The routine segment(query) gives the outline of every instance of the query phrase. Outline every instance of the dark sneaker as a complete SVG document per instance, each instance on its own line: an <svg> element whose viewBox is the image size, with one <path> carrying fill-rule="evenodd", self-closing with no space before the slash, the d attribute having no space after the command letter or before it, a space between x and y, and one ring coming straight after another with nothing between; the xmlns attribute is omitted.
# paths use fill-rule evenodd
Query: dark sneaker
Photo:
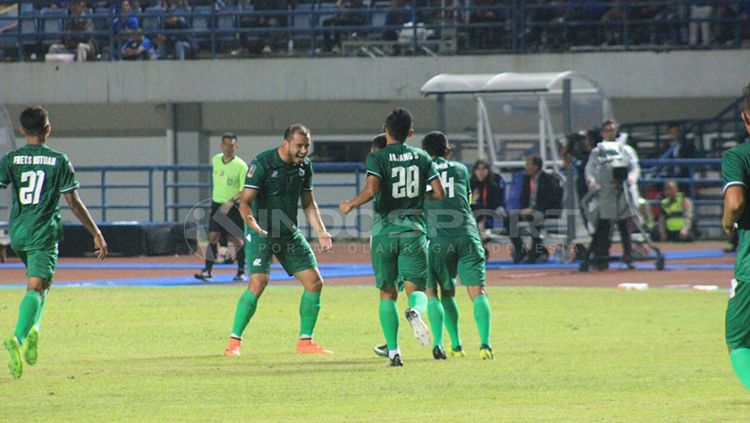
<svg viewBox="0 0 750 423"><path fill-rule="evenodd" d="M373 348L373 352L378 356L381 357L388 358L389 355L388 352L387 344L380 344L382 345L377 345Z"/></svg>
<svg viewBox="0 0 750 423"><path fill-rule="evenodd" d="M210 281L212 280L212 276L211 272L205 269L204 269L199 273L194 274L194 278L205 281Z"/></svg>
<svg viewBox="0 0 750 423"><path fill-rule="evenodd" d="M437 360L446 360L447 356L445 351L443 347L439 345L437 345L432 349L433 358Z"/></svg>
<svg viewBox="0 0 750 423"><path fill-rule="evenodd" d="M392 359L391 357L389 365L391 367L402 367L403 365L400 354L396 354Z"/></svg>

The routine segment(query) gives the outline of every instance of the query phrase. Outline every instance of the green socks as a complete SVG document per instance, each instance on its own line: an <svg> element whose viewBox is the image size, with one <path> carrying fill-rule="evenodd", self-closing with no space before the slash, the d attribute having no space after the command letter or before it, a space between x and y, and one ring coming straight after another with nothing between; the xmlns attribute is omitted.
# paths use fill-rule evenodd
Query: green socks
<svg viewBox="0 0 750 423"><path fill-rule="evenodd" d="M419 311L423 316L427 310L428 304L428 299L425 293L421 291L414 291L409 295L408 300L408 306Z"/></svg>
<svg viewBox="0 0 750 423"><path fill-rule="evenodd" d="M19 343L23 344L39 313L42 299L38 291L28 291L27 292L19 307L19 312L17 324L15 331L15 336Z"/></svg>
<svg viewBox="0 0 750 423"><path fill-rule="evenodd" d="M313 332L318 316L320 308L320 300L321 292L311 292L305 290L301 298L299 312L301 321L300 334L300 338L312 338Z"/></svg>
<svg viewBox="0 0 750 423"><path fill-rule="evenodd" d="M489 302L486 295L480 295L475 297L473 301L474 316L477 326L481 344L490 346L491 320L491 312ZM750 367L748 367L748 371L750 372Z"/></svg>
<svg viewBox="0 0 750 423"><path fill-rule="evenodd" d="M254 314L257 306L257 302L258 298L249 290L245 290L238 302L231 336L236 338L241 339L243 333L250 320Z"/></svg>
<svg viewBox="0 0 750 423"><path fill-rule="evenodd" d="M428 313L431 330L433 337L433 346L443 346L443 325L445 314L443 306L439 299L436 297L432 297L428 299Z"/></svg>
<svg viewBox="0 0 750 423"><path fill-rule="evenodd" d="M388 348L391 351L398 350L398 341L399 319L397 306L395 300L382 300L381 298L379 306L379 316L381 325Z"/></svg>
<svg viewBox="0 0 750 423"><path fill-rule="evenodd" d="M458 321L459 317L459 313L457 304L454 297L444 296L440 299L445 312L445 325L451 339L452 347L454 350L458 347L462 345L459 335Z"/></svg>
<svg viewBox="0 0 750 423"><path fill-rule="evenodd" d="M731 350L730 357L733 369L738 379L746 389L750 390L750 349L742 348Z"/></svg>
<svg viewBox="0 0 750 423"><path fill-rule="evenodd" d="M39 308L35 318L33 326L36 326L38 331L40 328L42 315L46 300L48 293L48 289L44 290L44 294L41 298L41 300Z"/></svg>

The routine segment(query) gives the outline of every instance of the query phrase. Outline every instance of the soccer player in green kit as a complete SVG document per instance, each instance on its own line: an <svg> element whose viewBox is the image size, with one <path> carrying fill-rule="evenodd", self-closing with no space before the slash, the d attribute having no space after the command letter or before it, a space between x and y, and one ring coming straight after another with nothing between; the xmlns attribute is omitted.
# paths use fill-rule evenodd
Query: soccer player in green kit
<svg viewBox="0 0 750 423"><path fill-rule="evenodd" d="M465 286L473 303L474 315L480 337L480 358L485 359L494 359L490 344L491 312L485 288L485 255L477 225L470 206L471 200L470 175L468 169L461 163L447 159L451 151L447 137L443 133L435 131L425 135L421 146L433 159L446 192L445 200L425 202L429 244L429 275L427 289L429 319L433 335L433 358L445 360L446 354L442 344L444 322L450 336L452 345L450 355L463 358L464 354L458 328L459 312L455 299L456 275L460 276L461 284Z"/></svg>
<svg viewBox="0 0 750 423"><path fill-rule="evenodd" d="M194 275L197 279L208 281L212 280L212 267L217 255L219 242L222 232L226 234L230 242L237 248L236 257L238 266L234 281L246 281L245 274L244 227L244 221L236 204L243 189L248 166L236 153L239 148L236 135L232 133L225 133L221 140L221 153L216 154L212 159L212 201L209 222L208 245L206 250L204 267L201 272Z"/></svg>
<svg viewBox="0 0 750 423"><path fill-rule="evenodd" d="M733 369L737 377L744 387L750 390L750 211L747 207L747 193L750 186L750 142L745 142L725 152L722 159L722 175L725 183L724 190L722 226L727 235L737 231L739 236L739 244L734 272L734 278L731 282L730 295L726 311L725 334ZM748 86L741 116L747 132L750 134L750 86Z"/></svg>
<svg viewBox="0 0 750 423"><path fill-rule="evenodd" d="M310 149L311 139L309 130L303 124L294 124L286 129L280 146L259 154L249 166L243 190L240 195L240 210L247 226L246 235L246 258L248 263L250 278L248 286L238 301L233 328L224 355L229 356L239 356L242 335L256 309L258 301L268 283L272 260L272 255L276 257L286 272L296 277L304 287L299 309L301 324L297 352L301 354L332 354L328 350L315 343L312 338L320 307L320 297L323 284L312 249L298 228L297 223L298 204L300 200L307 219L316 233L322 250L327 252L332 246L331 235L326 231L313 195L312 168L310 160L306 157Z"/></svg>
<svg viewBox="0 0 750 423"><path fill-rule="evenodd" d="M428 155L423 151L405 144L406 139L413 134L411 113L404 109L395 109L385 120L384 129L387 141L385 148L368 155L366 165L367 177L366 186L358 196L350 201L342 201L338 207L344 213L375 199L376 218L371 230L371 257L376 279L376 285L380 290L379 318L387 344L391 367L403 366L398 343L399 317L396 302L400 277L403 277L409 305L405 313L417 339L424 345L429 345L429 332L421 317L426 312L427 298L424 292L427 281L427 251L426 230L423 214L423 206L426 196L440 201L445 194L434 164ZM432 187L432 192L426 195L427 184Z"/></svg>
<svg viewBox="0 0 750 423"><path fill-rule="evenodd" d="M21 131L28 141L26 145L5 155L0 161L0 187L12 186L13 192L12 209L9 223L12 248L25 264L28 279L26 295L20 304L15 334L5 340L4 345L10 356L9 368L13 378L21 378L23 371L23 361L34 366L38 357L38 346L41 315L57 262L58 254L58 243L62 238L62 221L59 204L60 194L63 194L72 211L93 237L97 258L102 259L107 255L107 245L101 233L77 193L79 185L75 178L73 167L65 154L50 149L45 143L51 132L47 111L39 106L26 108L20 115Z"/></svg>

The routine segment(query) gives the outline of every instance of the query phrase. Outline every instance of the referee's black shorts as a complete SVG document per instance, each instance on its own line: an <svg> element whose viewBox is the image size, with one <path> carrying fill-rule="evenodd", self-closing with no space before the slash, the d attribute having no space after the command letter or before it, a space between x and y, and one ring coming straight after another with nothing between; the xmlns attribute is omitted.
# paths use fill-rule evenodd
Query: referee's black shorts
<svg viewBox="0 0 750 423"><path fill-rule="evenodd" d="M209 223L209 232L219 232L241 240L244 239L244 223L238 206L234 203L227 214L225 216L220 210L222 203L212 202Z"/></svg>

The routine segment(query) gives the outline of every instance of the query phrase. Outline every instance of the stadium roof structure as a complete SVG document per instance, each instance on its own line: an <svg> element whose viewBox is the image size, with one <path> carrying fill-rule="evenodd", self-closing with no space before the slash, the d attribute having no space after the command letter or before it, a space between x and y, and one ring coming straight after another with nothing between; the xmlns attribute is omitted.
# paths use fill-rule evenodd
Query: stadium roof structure
<svg viewBox="0 0 750 423"><path fill-rule="evenodd" d="M572 71L562 72L534 73L520 73L506 72L495 74L440 74L433 77L422 86L421 93L425 95L448 94L478 94L501 93L562 93L564 79L571 79L571 94L596 93L603 93L602 88L593 80L580 72Z"/></svg>

